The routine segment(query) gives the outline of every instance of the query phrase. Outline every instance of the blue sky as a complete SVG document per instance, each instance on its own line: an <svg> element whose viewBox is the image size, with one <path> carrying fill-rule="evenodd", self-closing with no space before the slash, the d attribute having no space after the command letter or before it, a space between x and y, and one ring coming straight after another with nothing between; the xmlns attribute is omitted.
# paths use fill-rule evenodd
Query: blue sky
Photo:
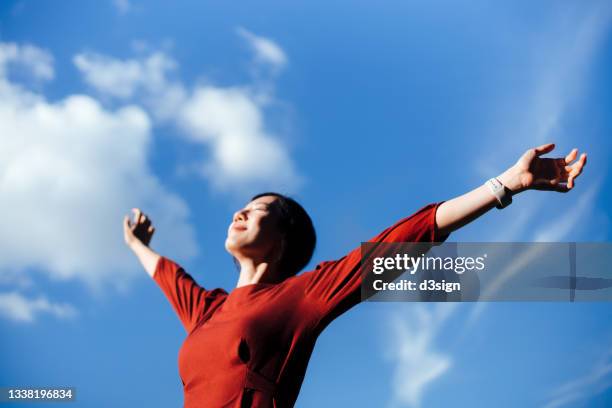
<svg viewBox="0 0 612 408"><path fill-rule="evenodd" d="M609 2L508 2L466 1L253 3L108 1L95 2L7 1L0 5L0 188L3 209L0 219L0 385L75 385L80 406L178 406L183 400L176 359L184 332L164 297L122 243L121 219L134 205L146 209L158 226L152 247L183 265L205 287L233 288L238 274L222 245L231 214L256 192L271 189L293 194L312 215L320 239L312 263L339 257L400 218L427 204L459 196L511 166L526 149L551 141L558 145L552 156L564 156L573 146L589 153L589 163L572 193L525 192L503 211L494 210L450 236L453 241L609 241L611 236L609 179L612 90L612 8ZM325 330L316 347L296 406L473 407L600 407L612 405L612 306L608 303L490 303L479 309L469 304L368 303L357 306Z"/></svg>

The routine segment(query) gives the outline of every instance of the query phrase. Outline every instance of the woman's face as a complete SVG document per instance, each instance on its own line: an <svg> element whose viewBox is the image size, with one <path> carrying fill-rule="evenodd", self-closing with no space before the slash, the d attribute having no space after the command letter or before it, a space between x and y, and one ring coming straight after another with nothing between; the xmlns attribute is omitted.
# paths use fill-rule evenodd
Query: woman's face
<svg viewBox="0 0 612 408"><path fill-rule="evenodd" d="M248 257L260 260L264 259L270 261L275 261L280 254L276 253L280 247L281 234L278 228L279 214L279 209L274 203L278 198L274 196L262 196L248 203L245 207L234 214L232 222L229 227L225 245L226 250L232 255L237 258L241 258Z"/></svg>

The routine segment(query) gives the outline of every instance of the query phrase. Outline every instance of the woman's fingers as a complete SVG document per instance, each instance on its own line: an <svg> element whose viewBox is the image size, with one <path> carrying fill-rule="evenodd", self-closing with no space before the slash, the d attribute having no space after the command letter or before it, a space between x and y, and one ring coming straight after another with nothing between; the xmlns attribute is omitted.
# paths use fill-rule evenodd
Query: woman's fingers
<svg viewBox="0 0 612 408"><path fill-rule="evenodd" d="M575 148L565 157L565 164L568 164L575 160L577 156L578 150L579 149Z"/></svg>
<svg viewBox="0 0 612 408"><path fill-rule="evenodd" d="M132 208L133 220L131 220L129 215L125 215L123 220L124 228L124 236L127 243L129 244L136 239L148 246L155 230L155 229L151 224L151 220L138 208Z"/></svg>
<svg viewBox="0 0 612 408"><path fill-rule="evenodd" d="M140 218L141 212L139 208L132 208L133 218L133 224L137 225L140 221Z"/></svg>
<svg viewBox="0 0 612 408"><path fill-rule="evenodd" d="M548 143L535 148L536 154L536 156L540 156L553 150L555 146L555 144L553 143Z"/></svg>
<svg viewBox="0 0 612 408"><path fill-rule="evenodd" d="M567 185L568 189L574 188L575 184L575 178L579 176L582 172L583 167L586 163L587 156L586 153L582 153L579 160L571 165L567 165L563 167L564 171L562 181L567 181ZM577 149L574 149L564 160L566 164L567 164L576 159L578 151Z"/></svg>
<svg viewBox="0 0 612 408"><path fill-rule="evenodd" d="M149 218L144 214L143 214L141 218L142 220L141 225L142 229L147 230L151 226L151 222Z"/></svg>
<svg viewBox="0 0 612 408"><path fill-rule="evenodd" d="M575 184L575 183L574 179L580 175L584 166L586 163L587 156L585 152L581 156L579 161L573 165L568 178L568 186L569 188L573 188Z"/></svg>
<svg viewBox="0 0 612 408"><path fill-rule="evenodd" d="M529 169L535 176L532 188L540 190L550 190L560 192L567 192L575 187L576 179L582 172L587 160L587 153L582 153L577 161L579 150L574 147L565 157L559 158L539 158L534 160ZM532 149L527 152L531 158L550 152L554 149L554 144L550 143Z"/></svg>
<svg viewBox="0 0 612 408"><path fill-rule="evenodd" d="M582 170L587 161L587 154L583 152L578 163L578 167L581 172Z"/></svg>
<svg viewBox="0 0 612 408"><path fill-rule="evenodd" d="M139 208L132 208L133 215L133 219L132 223L129 223L129 216L128 219L128 224L127 224L132 231L138 234L145 233L151 233L152 229L154 232L154 228L152 225L151 221L146 214L142 212Z"/></svg>
<svg viewBox="0 0 612 408"><path fill-rule="evenodd" d="M124 230L126 230L126 231L131 229L130 220L129 221L129 216L125 215L123 220Z"/></svg>
<svg viewBox="0 0 612 408"><path fill-rule="evenodd" d="M139 208L133 208L132 211L134 215L133 217L135 226L139 226L144 225L147 229L151 222L149 218L148 218L146 214L142 212Z"/></svg>

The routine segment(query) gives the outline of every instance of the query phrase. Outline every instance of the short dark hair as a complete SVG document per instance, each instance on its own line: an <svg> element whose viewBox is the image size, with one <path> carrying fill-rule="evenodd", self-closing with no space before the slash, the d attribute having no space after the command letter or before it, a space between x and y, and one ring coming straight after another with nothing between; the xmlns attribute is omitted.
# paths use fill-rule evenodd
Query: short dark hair
<svg viewBox="0 0 612 408"><path fill-rule="evenodd" d="M252 197L251 201L264 196L272 196L277 198L274 203L280 211L279 228L282 236L281 247L281 257L279 262L280 268L285 277L289 277L295 275L303 269L311 260L316 244L316 232L310 217L303 207L295 200L282 194L274 192L263 192Z"/></svg>

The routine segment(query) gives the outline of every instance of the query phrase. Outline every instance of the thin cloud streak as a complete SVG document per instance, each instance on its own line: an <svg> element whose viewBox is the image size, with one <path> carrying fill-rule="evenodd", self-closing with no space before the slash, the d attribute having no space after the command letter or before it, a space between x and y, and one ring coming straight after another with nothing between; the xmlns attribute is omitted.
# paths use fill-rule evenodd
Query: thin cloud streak
<svg viewBox="0 0 612 408"><path fill-rule="evenodd" d="M552 140L553 132L558 133L562 116L569 105L581 92L586 80L588 70L610 27L611 7L602 2L593 7L578 24L571 17L572 26L577 27L566 41L557 41L561 48L552 51L547 47L534 53L542 56L542 63L536 75L536 90L512 106L520 106L523 124L491 134L512 135L502 138L508 142L502 146L496 141L495 151L513 151L508 144L520 149ZM425 387L449 369L452 360L450 356L441 357L429 350L430 356L425 358L425 370L419 378L427 379L421 387L394 379L393 404L402 403L417 407L422 400ZM587 217L601 184L601 179L591 185L578 199L577 207L571 207L572 215L532 234L536 238L557 241L570 234L579 222ZM541 212L544 201L534 199L522 203L521 213L516 217L509 219L494 232L495 239L503 241L518 241L528 233L535 215ZM484 293L492 294L508 279L521 271L521 267L540 254L534 249L526 253L502 273ZM476 163L475 168L480 178L487 178L499 171L498 164L502 158L495 156L495 163L491 155L483 154L484 159ZM476 323L486 307L485 303L476 303L464 325L463 334ZM435 339L435 335L425 334L417 341L425 356ZM405 347L410 347L416 340L405 334L411 332L400 330L398 337L404 341ZM532 107L525 106L524 100L534 101ZM572 392L568 392L558 400L572 396ZM403 362L396 367L396 373L400 372ZM403 323L396 320L395 325L401 328ZM517 158L513 157L507 162L511 163ZM516 119L510 118L512 123L517 123ZM551 405L546 408L553 408L559 405ZM554 24L564 24L557 20ZM428 332L435 333L436 329Z"/></svg>
<svg viewBox="0 0 612 408"><path fill-rule="evenodd" d="M579 223L587 219L589 214L591 214L596 201L597 196L601 188L602 183L601 179L594 182L579 196L577 204L569 208L570 209L557 220L552 222L548 225L541 228L534 233L534 242L557 242L571 238L570 233L575 230Z"/></svg>
<svg viewBox="0 0 612 408"><path fill-rule="evenodd" d="M549 401L545 404L543 408L557 408L575 405L576 402L584 402L593 397L612 387L612 348L591 368L589 372L562 385L553 392Z"/></svg>
<svg viewBox="0 0 612 408"><path fill-rule="evenodd" d="M509 116L505 119L524 124L492 132L503 135L513 135L507 143L520 148L535 145L554 140L559 144L558 137L553 137L553 132L560 133L561 118L571 102L579 96L588 78L587 73L610 28L612 20L612 7L604 2L598 2L578 18L571 11L556 20L549 31L556 35L563 32L563 38L554 42L559 47L550 49L548 40L543 43L536 42L534 54L540 56L539 65L536 63L535 88L531 94L521 99L534 102L526 107L523 101L512 105L521 107L521 120L517 122ZM533 240L560 241L572 231L580 221L588 220L593 201L603 180L598 180L579 196L577 205L568 207L569 215L537 231L531 232L535 214L542 213L548 202L542 199L532 199L521 202L521 212L519 216L499 220L499 226L494 233L496 238L500 238L497 231L507 231L501 233L505 241L514 241L527 240L527 235L531 235ZM490 177L496 167L489 155L482 155L489 158L477 162L475 168L483 177ZM474 324L486 307L483 302L475 305L468 322L468 326ZM519 271L510 266L502 277L492 283L497 285ZM524 260L530 259L537 254L526 254ZM510 150L507 146L503 146L503 151ZM576 195L576 190L567 194ZM570 23L573 30L567 30Z"/></svg>
<svg viewBox="0 0 612 408"><path fill-rule="evenodd" d="M257 35L239 26L236 30L239 35L246 40L254 52L255 56L255 62L267 65L276 70L280 70L282 68L288 63L288 59L285 53L280 46L270 39Z"/></svg>

